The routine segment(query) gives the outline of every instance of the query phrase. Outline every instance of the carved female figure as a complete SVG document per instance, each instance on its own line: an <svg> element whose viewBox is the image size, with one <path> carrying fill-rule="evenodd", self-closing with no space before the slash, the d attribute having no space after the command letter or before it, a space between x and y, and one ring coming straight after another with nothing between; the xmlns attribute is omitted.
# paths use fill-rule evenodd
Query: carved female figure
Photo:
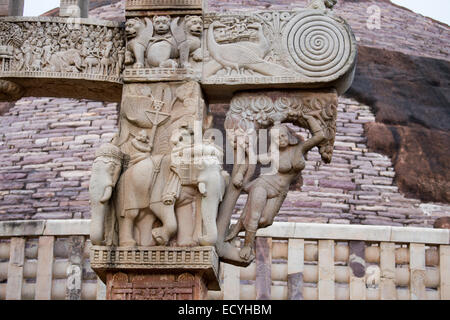
<svg viewBox="0 0 450 320"><path fill-rule="evenodd" d="M273 167L275 163L275 172L268 174L262 174L256 179L244 186L244 190L248 193L248 199L238 223L233 226L226 239L228 241L234 238L242 230L246 230L244 246L239 253L242 259L249 260L254 257L254 244L256 232L258 228L266 227L272 225L274 219L287 195L290 184L298 178L305 166L305 156L309 150L321 143L325 138L323 131L317 120L313 116L302 115L307 121L312 132L313 136L305 142L298 136L286 125L275 125L270 133L279 135L274 137L275 145L279 150L271 155L266 154L258 156L259 162L263 163L272 162Z"/></svg>

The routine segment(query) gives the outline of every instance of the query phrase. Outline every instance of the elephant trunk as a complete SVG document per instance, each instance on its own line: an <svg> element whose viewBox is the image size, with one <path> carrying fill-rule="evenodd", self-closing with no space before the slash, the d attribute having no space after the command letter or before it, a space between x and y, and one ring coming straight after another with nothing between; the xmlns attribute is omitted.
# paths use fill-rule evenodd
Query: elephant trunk
<svg viewBox="0 0 450 320"><path fill-rule="evenodd" d="M90 240L93 245L101 245L104 239L104 223L107 210L108 211L109 206L102 204L92 205L90 231Z"/></svg>
<svg viewBox="0 0 450 320"><path fill-rule="evenodd" d="M218 238L217 219L218 208L224 194L226 181L224 175L218 170L214 172L209 171L206 176L212 181L207 182L203 179L206 177L201 177L198 187L200 192L203 196L201 202L201 214L203 222L203 234L199 239L200 246L214 246L216 243Z"/></svg>
<svg viewBox="0 0 450 320"><path fill-rule="evenodd" d="M211 200L203 196L201 204L201 208L203 223L203 236L199 237L199 242L201 246L213 246L216 244L218 236L217 230L216 219L218 207L218 203L211 207Z"/></svg>

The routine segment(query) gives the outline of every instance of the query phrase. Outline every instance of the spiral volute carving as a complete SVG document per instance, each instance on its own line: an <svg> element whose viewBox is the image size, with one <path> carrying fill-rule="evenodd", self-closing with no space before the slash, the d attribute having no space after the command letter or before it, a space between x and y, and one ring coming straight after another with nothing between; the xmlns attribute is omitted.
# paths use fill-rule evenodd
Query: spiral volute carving
<svg viewBox="0 0 450 320"><path fill-rule="evenodd" d="M318 11L311 10L298 15L290 21L286 28L287 32L285 32L283 39L283 44L288 55L288 60L299 72L308 77L315 78L321 78L333 76L347 71L348 64L355 60L353 58L355 42L354 38L349 27L332 16L324 15Z"/></svg>

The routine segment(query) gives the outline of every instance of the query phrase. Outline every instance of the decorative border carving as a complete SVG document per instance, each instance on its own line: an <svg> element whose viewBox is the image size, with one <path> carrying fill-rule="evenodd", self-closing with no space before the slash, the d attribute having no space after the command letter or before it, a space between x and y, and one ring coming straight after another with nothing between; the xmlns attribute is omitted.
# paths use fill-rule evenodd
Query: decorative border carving
<svg viewBox="0 0 450 320"><path fill-rule="evenodd" d="M126 5L126 10L135 10L158 9L173 9L171 8L178 9L202 9L202 0L127 0Z"/></svg>
<svg viewBox="0 0 450 320"><path fill-rule="evenodd" d="M123 75L124 82L147 81L155 82L166 81L196 80L200 81L202 76L191 69L179 68L150 68L136 69L128 68L124 70Z"/></svg>
<svg viewBox="0 0 450 320"><path fill-rule="evenodd" d="M188 248L186 247L139 247L133 248L119 247L93 246L91 252L91 258L90 263L93 268L129 268L133 269L138 268L165 269L205 269L212 268L216 274L218 271L218 257L214 248L209 246Z"/></svg>
<svg viewBox="0 0 450 320"><path fill-rule="evenodd" d="M105 277L106 271L123 270L149 270L156 271L175 270L204 271L209 283L209 288L215 290L220 287L218 282L219 268L219 258L214 247L209 246L195 247L121 247L91 246L90 259L91 268L97 272L102 279Z"/></svg>

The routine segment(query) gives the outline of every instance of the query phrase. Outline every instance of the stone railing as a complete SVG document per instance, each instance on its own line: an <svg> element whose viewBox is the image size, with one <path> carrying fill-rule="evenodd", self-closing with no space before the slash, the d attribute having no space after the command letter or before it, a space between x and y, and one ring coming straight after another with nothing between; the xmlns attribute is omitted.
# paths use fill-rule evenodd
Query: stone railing
<svg viewBox="0 0 450 320"><path fill-rule="evenodd" d="M411 299L450 300L450 230L352 225L306 224L276 222L273 226L260 230L257 235L257 256L254 262L245 269L222 263L220 270L222 291L209 291L208 299L249 299L303 299L307 300L326 299L346 300ZM105 287L90 267L89 260L90 244L88 231L90 220L39 220L0 222L0 300L41 299L81 299L86 300L105 299Z"/></svg>

